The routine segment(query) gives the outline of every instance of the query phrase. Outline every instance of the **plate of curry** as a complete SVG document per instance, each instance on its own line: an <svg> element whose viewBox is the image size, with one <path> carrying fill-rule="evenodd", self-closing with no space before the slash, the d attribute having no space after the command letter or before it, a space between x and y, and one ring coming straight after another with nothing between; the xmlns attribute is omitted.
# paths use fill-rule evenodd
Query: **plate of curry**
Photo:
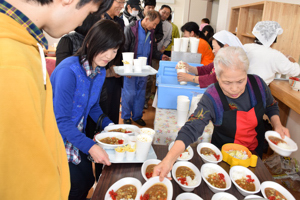
<svg viewBox="0 0 300 200"><path fill-rule="evenodd" d="M104 200L112 200L131 199L135 199L137 196L138 191L140 190L142 186L141 182L137 179L135 178L128 177L121 179L113 184L107 191L105 195Z"/></svg>
<svg viewBox="0 0 300 200"><path fill-rule="evenodd" d="M127 134L118 132L107 132L105 133L101 133L95 136L95 139L103 149L113 149L121 146L126 145L128 144L128 140L129 136Z"/></svg>
<svg viewBox="0 0 300 200"><path fill-rule="evenodd" d="M154 199L161 200L172 200L173 192L173 188L172 184L170 180L166 178L161 182L159 180L159 176L149 179L146 183L145 183L139 191L135 199L136 200L150 200Z"/></svg>
<svg viewBox="0 0 300 200"><path fill-rule="evenodd" d="M266 181L262 183L260 188L261 190L262 195L263 193L264 198L266 198L270 200L295 200L295 199L291 193L289 191L279 184L275 182L271 181Z"/></svg>
<svg viewBox="0 0 300 200"><path fill-rule="evenodd" d="M248 168L241 166L234 166L230 169L229 174L231 179L233 183L239 192L244 196L252 195L258 193L260 190L260 182L256 175L250 170Z"/></svg>

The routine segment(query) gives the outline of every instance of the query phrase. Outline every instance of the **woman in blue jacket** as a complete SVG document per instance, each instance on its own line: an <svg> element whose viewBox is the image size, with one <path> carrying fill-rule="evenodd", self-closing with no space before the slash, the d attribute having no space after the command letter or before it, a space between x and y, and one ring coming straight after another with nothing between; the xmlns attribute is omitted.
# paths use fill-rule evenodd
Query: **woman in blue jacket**
<svg viewBox="0 0 300 200"><path fill-rule="evenodd" d="M124 41L124 33L118 24L110 20L100 20L91 28L83 42L82 46L74 56L64 59L56 68L52 74L51 81L53 88L53 97L54 111L58 126L60 132L64 141L68 158L71 178L71 190L69 195L69 199L85 199L95 180L93 175L92 164L87 158L89 153L96 163L102 163L106 165L110 165L109 159L107 153L91 139L87 137L84 131L86 124L88 114L96 122L103 113L99 105L100 95L99 89L101 89L105 79L106 71L105 66L116 57L123 45ZM113 122L106 116L102 123L102 128Z"/></svg>

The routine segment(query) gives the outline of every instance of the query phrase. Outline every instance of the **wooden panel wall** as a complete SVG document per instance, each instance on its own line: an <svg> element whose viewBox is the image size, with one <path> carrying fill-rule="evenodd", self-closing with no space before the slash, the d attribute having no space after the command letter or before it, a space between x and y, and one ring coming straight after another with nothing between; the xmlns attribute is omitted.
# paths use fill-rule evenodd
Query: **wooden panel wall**
<svg viewBox="0 0 300 200"><path fill-rule="evenodd" d="M273 2L266 2L266 8L265 15L263 20L269 20L276 21L280 24L283 29L283 34L277 37L277 44L274 44L273 48L278 50L287 55L291 55L293 57L298 61L300 54L300 5L289 4L285 3Z"/></svg>
<svg viewBox="0 0 300 200"><path fill-rule="evenodd" d="M264 1L251 4L244 5L232 8L231 13L231 17L230 22L229 31L234 32L237 25L238 29L236 34L239 38L243 44L248 43L252 43L254 38L255 38L252 34L252 30L255 25L258 21L276 21L280 24L283 29L283 35L278 36L276 45L275 43L272 48L276 49L280 51L286 55L290 55L298 61L300 61L300 5L277 2L268 1ZM238 23L236 20L237 12L239 14Z"/></svg>

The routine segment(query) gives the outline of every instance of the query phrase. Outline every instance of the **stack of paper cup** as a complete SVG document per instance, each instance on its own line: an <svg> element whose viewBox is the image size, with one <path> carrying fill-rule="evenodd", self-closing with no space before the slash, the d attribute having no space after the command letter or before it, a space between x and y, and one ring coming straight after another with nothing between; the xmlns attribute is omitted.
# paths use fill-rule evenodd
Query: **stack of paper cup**
<svg viewBox="0 0 300 200"><path fill-rule="evenodd" d="M190 52L193 53L197 53L198 51L199 39L198 39L194 37L190 37Z"/></svg>
<svg viewBox="0 0 300 200"><path fill-rule="evenodd" d="M174 38L174 50L175 52L179 52L180 50L181 42L181 38Z"/></svg>
<svg viewBox="0 0 300 200"><path fill-rule="evenodd" d="M142 67L147 65L147 57L140 57L137 59L139 59L143 60L142 65Z"/></svg>
<svg viewBox="0 0 300 200"><path fill-rule="evenodd" d="M136 73L140 73L142 71L142 67L144 60L142 59L134 59L134 72Z"/></svg>
<svg viewBox="0 0 300 200"><path fill-rule="evenodd" d="M189 42L189 38L184 38L186 37L182 38L181 39L180 51L182 52L187 52Z"/></svg>
<svg viewBox="0 0 300 200"><path fill-rule="evenodd" d="M177 69L177 73L182 72L182 73L186 73L186 69L184 68L182 69ZM180 85L184 85L188 83L185 81L180 81Z"/></svg>
<svg viewBox="0 0 300 200"><path fill-rule="evenodd" d="M146 134L140 134L137 136L136 147L136 159L140 161L145 161L147 159L148 153L150 149L152 142L152 137Z"/></svg>
<svg viewBox="0 0 300 200"><path fill-rule="evenodd" d="M134 53L132 52L124 52L122 53L124 68L124 73L131 73L133 69L133 67Z"/></svg>
<svg viewBox="0 0 300 200"><path fill-rule="evenodd" d="M177 97L177 125L179 126L183 126L187 120L188 116L190 100L188 100L190 99L186 96L181 95Z"/></svg>
<svg viewBox="0 0 300 200"><path fill-rule="evenodd" d="M190 110L189 115L193 114L195 110L197 107L198 103L200 100L203 94L199 94L199 95L193 97L191 102L191 106Z"/></svg>

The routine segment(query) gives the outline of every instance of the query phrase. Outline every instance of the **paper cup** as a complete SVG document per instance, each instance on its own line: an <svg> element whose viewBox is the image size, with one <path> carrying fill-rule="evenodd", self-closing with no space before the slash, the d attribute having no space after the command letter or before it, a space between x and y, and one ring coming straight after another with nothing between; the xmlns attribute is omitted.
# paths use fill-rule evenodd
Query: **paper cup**
<svg viewBox="0 0 300 200"><path fill-rule="evenodd" d="M129 61L129 64L133 65L134 53L132 52L123 52L122 54L123 62L127 61L128 63Z"/></svg>
<svg viewBox="0 0 300 200"><path fill-rule="evenodd" d="M180 99L189 99L189 97L184 95L178 95L177 97L177 101Z"/></svg>
<svg viewBox="0 0 300 200"><path fill-rule="evenodd" d="M134 159L135 155L135 151L133 152L126 151L126 160L128 160L129 161Z"/></svg>
<svg viewBox="0 0 300 200"><path fill-rule="evenodd" d="M180 49L181 52L187 52L189 40L189 38L181 38L181 42Z"/></svg>
<svg viewBox="0 0 300 200"><path fill-rule="evenodd" d="M122 53L123 61L124 69L124 73L131 73L133 70L133 65L134 53L132 52L124 52Z"/></svg>
<svg viewBox="0 0 300 200"><path fill-rule="evenodd" d="M188 111L189 111L189 107L190 101L189 99L181 99L177 101L177 110Z"/></svg>
<svg viewBox="0 0 300 200"><path fill-rule="evenodd" d="M182 73L186 73L186 69L177 69L177 73L182 72ZM188 83L185 81L180 81L180 85L184 85Z"/></svg>
<svg viewBox="0 0 300 200"><path fill-rule="evenodd" d="M115 160L120 161L122 161L123 160L125 155L125 151L123 152L117 152L115 149Z"/></svg>
<svg viewBox="0 0 300 200"><path fill-rule="evenodd" d="M198 51L199 39L191 37L193 38L190 40L190 52L193 53L197 53Z"/></svg>
<svg viewBox="0 0 300 200"><path fill-rule="evenodd" d="M202 96L203 95L199 96L200 95L196 96L195 96L192 98L191 105L189 113L190 116L193 112L194 114L194 112L197 107L198 103L200 100Z"/></svg>
<svg viewBox="0 0 300 200"><path fill-rule="evenodd" d="M142 65L144 61L141 59L134 59L134 72L138 73L142 71Z"/></svg>
<svg viewBox="0 0 300 200"><path fill-rule="evenodd" d="M179 126L183 126L187 120L188 110L177 110L177 125Z"/></svg>
<svg viewBox="0 0 300 200"><path fill-rule="evenodd" d="M124 73L131 73L133 70L133 66L130 64L124 64Z"/></svg>
<svg viewBox="0 0 300 200"><path fill-rule="evenodd" d="M141 134L137 136L136 149L136 160L143 161L145 161L147 159L148 153L150 149L152 142L152 138L148 135L145 134Z"/></svg>
<svg viewBox="0 0 300 200"><path fill-rule="evenodd" d="M137 58L143 60L142 65L142 66L146 66L147 64L147 57L141 57Z"/></svg>
<svg viewBox="0 0 300 200"><path fill-rule="evenodd" d="M174 38L174 50L175 52L179 52L180 50L181 42L181 38Z"/></svg>

